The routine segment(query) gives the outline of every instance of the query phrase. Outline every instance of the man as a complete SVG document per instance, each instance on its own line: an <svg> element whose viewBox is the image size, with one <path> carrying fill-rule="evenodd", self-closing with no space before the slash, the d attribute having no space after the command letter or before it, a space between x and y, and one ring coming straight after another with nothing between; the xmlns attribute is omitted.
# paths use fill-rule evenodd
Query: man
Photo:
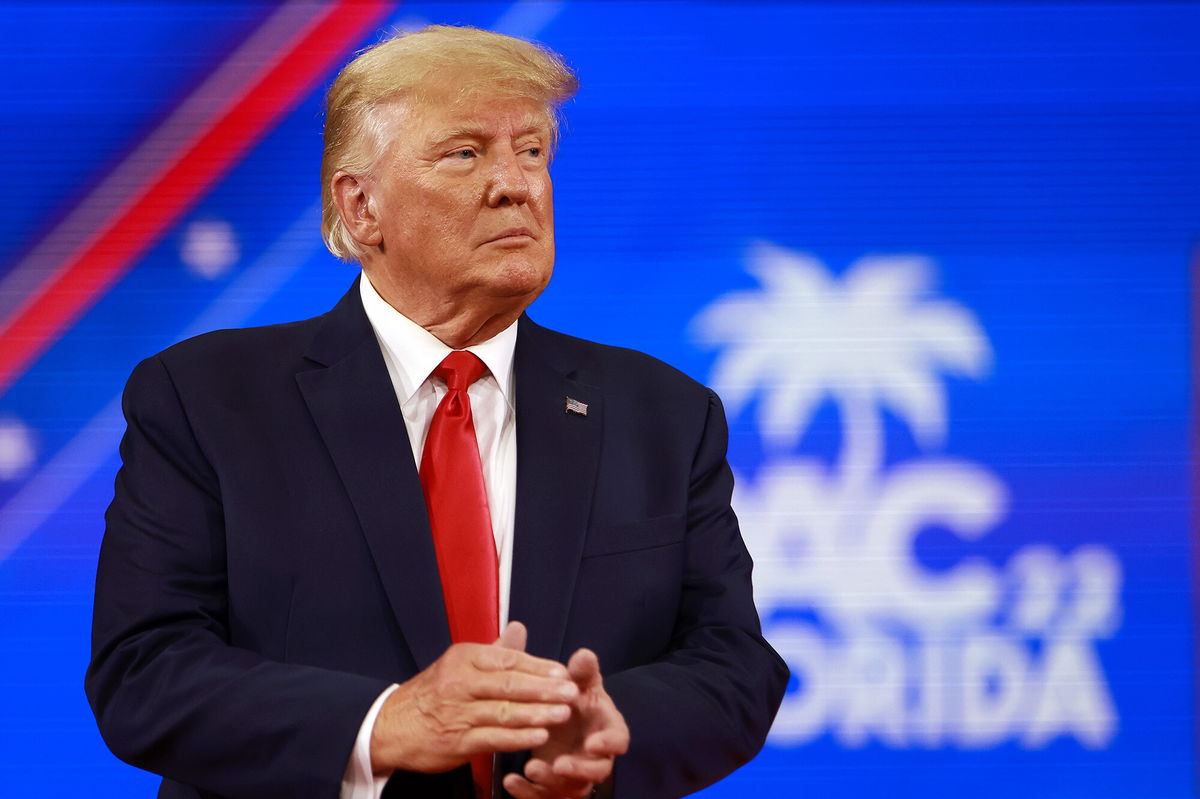
<svg viewBox="0 0 1200 799"><path fill-rule="evenodd" d="M314 320L260 329L216 332L178 345L138 365L125 392L127 433L99 565L88 694L106 741L121 758L165 776L160 796L448 796L580 797L597 790L620 797L675 797L712 783L750 758L761 745L784 690L787 669L761 637L750 591L750 563L731 511L724 416L714 394L648 356L581 341L540 328L522 314L549 281L555 251L549 159L556 143L558 106L575 92L575 78L557 56L527 42L472 29L432 27L368 49L345 69L329 92L323 177L325 238L334 254L361 262L364 275L332 311Z"/></svg>

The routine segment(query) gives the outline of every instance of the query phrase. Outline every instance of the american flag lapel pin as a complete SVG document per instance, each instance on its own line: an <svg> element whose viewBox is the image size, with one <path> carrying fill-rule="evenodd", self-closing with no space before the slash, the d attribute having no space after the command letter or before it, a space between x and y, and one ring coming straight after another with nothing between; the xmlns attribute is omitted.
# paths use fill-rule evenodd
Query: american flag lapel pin
<svg viewBox="0 0 1200 799"><path fill-rule="evenodd" d="M577 414L583 416L587 416L588 410L588 404L585 403L570 397L565 397L565 412Z"/></svg>

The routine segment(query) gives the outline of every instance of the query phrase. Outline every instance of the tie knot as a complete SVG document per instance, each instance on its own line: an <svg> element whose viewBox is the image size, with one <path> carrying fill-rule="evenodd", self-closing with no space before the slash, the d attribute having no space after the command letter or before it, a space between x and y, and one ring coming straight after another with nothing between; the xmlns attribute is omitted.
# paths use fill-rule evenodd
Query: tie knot
<svg viewBox="0 0 1200 799"><path fill-rule="evenodd" d="M464 349L450 352L434 370L433 374L445 381L450 391L456 391L465 390L481 376L486 369L485 364L474 354Z"/></svg>

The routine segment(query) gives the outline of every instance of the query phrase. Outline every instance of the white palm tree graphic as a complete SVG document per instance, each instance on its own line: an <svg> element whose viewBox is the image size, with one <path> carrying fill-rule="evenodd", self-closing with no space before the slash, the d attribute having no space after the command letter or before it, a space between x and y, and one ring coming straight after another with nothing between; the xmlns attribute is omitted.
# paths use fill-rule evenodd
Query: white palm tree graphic
<svg viewBox="0 0 1200 799"><path fill-rule="evenodd" d="M973 314L958 304L929 297L932 269L928 259L913 255L864 256L854 263L839 282L814 257L760 241L749 249L747 270L760 281L763 289L732 293L706 307L693 322L694 337L705 346L723 346L712 373L712 383L735 416L759 393L758 425L766 444L777 450L794 446L827 393L838 403L843 438L838 470L846 484L858 484L881 467L883 436L880 411L886 406L909 424L920 446L940 446L946 431L946 393L937 373L978 377L990 367L991 349Z"/></svg>
<svg viewBox="0 0 1200 799"><path fill-rule="evenodd" d="M1063 555L1042 544L1020 548L1004 568L984 556L966 554L949 567L929 569L917 555L916 536L931 526L975 542L997 526L1008 505L1006 485L983 465L931 452L885 466L883 411L894 412L925 450L943 445L948 423L945 375L980 377L990 368L992 353L985 334L969 309L932 294L933 263L917 255L867 256L856 261L838 278L811 256L759 242L747 253L747 268L761 286L721 297L697 314L691 329L698 344L721 347L710 377L733 417L755 404L757 426L768 451L753 481L739 481L734 500L755 562L756 595L768 634L800 678L800 689L787 694L771 738L784 746L802 743L828 731L844 746L860 746L875 738L887 746L993 746L1010 739L1036 749L1066 735L1089 747L1107 746L1119 721L1093 641L1112 634L1120 619L1121 564L1108 548L1088 545ZM819 406L830 398L836 404L841 431L839 450L832 465L794 452ZM1041 641L1039 653L1024 648L1028 637Z"/></svg>
<svg viewBox="0 0 1200 799"><path fill-rule="evenodd" d="M911 463L884 475L882 410L887 407L910 426L918 443L927 448L942 444L947 426L946 396L939 372L977 377L990 365L991 349L973 314L958 304L930 296L933 268L929 259L913 255L866 256L857 260L839 281L814 257L758 242L748 251L748 271L760 281L762 289L732 293L711 304L694 319L696 338L705 345L724 345L712 371L712 381L734 415L745 409L758 394L758 430L775 455L755 487L741 486L738 495L754 524L763 598L797 599L806 594L843 623L879 613L902 612L911 623L938 616L975 617L987 612L996 599L996 581L987 565L970 558L937 577L924 572L910 558L911 535L924 523L941 522L969 539L983 534L1001 512L1003 491L998 482L966 464ZM778 457L796 444L826 396L837 403L842 434L837 462L825 474L815 465Z"/></svg>

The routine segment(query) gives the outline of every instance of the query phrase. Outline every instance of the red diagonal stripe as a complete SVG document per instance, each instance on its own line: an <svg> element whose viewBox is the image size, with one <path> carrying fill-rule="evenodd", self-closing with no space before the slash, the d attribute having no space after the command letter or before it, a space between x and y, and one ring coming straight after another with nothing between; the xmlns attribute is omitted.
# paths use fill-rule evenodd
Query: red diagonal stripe
<svg viewBox="0 0 1200 799"><path fill-rule="evenodd" d="M278 53L273 65L220 115L215 123L190 145L182 147L157 175L150 176L127 207L78 250L26 300L0 332L0 394L4 393L21 373L109 290L167 230L231 169L322 77L338 64L345 52L369 33L396 3L377 0L336 0L316 15L311 25Z"/></svg>

